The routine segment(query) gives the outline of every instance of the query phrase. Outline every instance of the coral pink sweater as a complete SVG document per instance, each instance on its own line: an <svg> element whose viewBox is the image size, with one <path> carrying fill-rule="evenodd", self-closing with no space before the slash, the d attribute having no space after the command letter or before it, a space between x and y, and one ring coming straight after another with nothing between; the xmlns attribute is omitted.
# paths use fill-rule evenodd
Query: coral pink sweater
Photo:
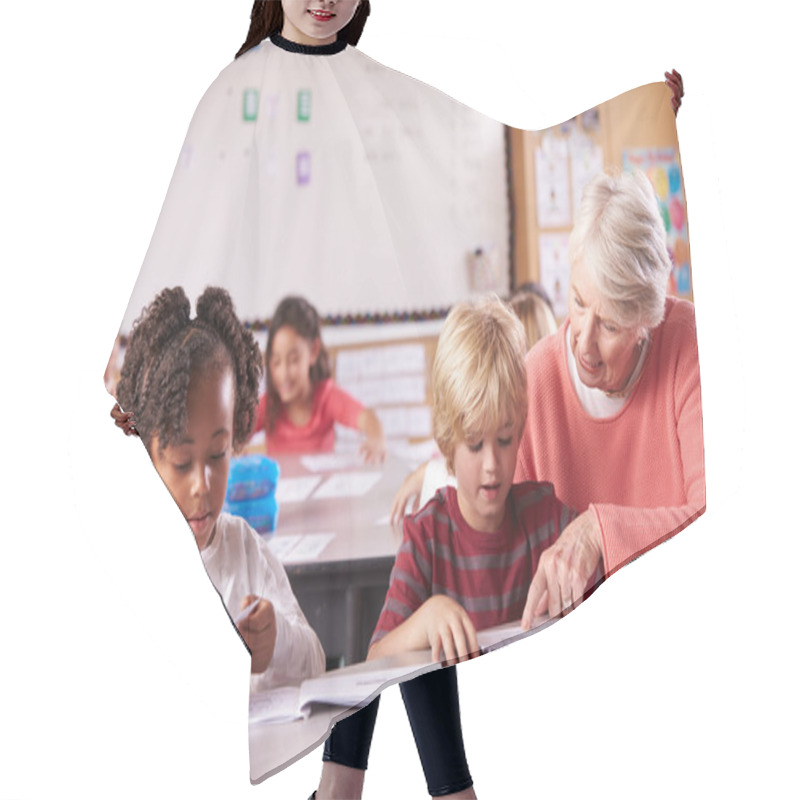
<svg viewBox="0 0 800 800"><path fill-rule="evenodd" d="M529 407L526 428L519 451L515 482L531 480L552 482L561 501L580 511L591 509L596 516L602 533L605 574L609 575L634 558L681 530L705 511L705 489L700 380L693 304L668 298L664 321L653 331L642 374L623 408L611 418L593 418L583 410L570 377L567 362L566 322L558 332L535 345L527 357Z"/></svg>

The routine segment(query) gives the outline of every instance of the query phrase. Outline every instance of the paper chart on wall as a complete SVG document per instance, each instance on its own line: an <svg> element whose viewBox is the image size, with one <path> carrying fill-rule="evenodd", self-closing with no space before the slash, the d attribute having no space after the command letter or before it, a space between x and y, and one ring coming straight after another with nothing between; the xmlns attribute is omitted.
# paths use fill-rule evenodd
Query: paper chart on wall
<svg viewBox="0 0 800 800"><path fill-rule="evenodd" d="M603 151L601 146L587 137L576 137L570 140L570 158L573 204L576 209L580 204L584 187L598 174L603 171Z"/></svg>
<svg viewBox="0 0 800 800"><path fill-rule="evenodd" d="M623 151L623 166L626 170L639 169L646 173L655 190L667 236L667 244L673 264L668 293L683 297L690 297L692 293L691 272L688 229L682 174L676 148L630 148Z"/></svg>
<svg viewBox="0 0 800 800"><path fill-rule="evenodd" d="M557 318L564 317L568 311L568 290L570 278L570 268L568 256L569 234L565 233L550 232L539 234L540 281L550 298L553 306L553 311Z"/></svg>
<svg viewBox="0 0 800 800"><path fill-rule="evenodd" d="M568 226L571 221L571 215L568 146L566 140L550 136L545 136L540 147L536 151L535 161L536 178L537 215L540 228L551 228Z"/></svg>

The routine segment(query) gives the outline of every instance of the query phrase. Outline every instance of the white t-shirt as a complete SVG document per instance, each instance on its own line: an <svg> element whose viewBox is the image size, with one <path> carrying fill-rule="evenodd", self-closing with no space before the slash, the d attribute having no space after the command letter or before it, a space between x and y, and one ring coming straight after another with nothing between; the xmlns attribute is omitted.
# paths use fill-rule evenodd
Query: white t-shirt
<svg viewBox="0 0 800 800"><path fill-rule="evenodd" d="M239 612L243 598L252 593L273 603L276 618L277 636L272 662L265 672L251 676L251 692L289 684L297 685L303 680L317 675L325 671L325 656L318 637L308 623L293 593L285 571L280 561L270 550L265 539L255 532L243 518L222 513L217 521L215 534L210 544L201 554L208 574L233 619Z"/></svg>

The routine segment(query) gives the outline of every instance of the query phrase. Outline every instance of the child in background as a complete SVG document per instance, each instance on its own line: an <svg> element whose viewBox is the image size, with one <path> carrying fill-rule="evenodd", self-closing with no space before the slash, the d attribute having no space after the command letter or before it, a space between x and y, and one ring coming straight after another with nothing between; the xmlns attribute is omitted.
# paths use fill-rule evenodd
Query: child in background
<svg viewBox="0 0 800 800"><path fill-rule="evenodd" d="M545 292L538 283L529 282L521 285L512 294L508 301L510 306L523 325L528 351L541 339L557 331L558 326L550 300Z"/></svg>
<svg viewBox="0 0 800 800"><path fill-rule="evenodd" d="M499 299L487 299L476 305L459 305L450 312L438 343L432 372L434 436L458 487L442 487L419 513L405 518L403 542L399 550L384 608L377 625L368 657L372 658L431 646L433 660L453 661L479 652L475 631L520 619L541 552L555 542L561 531L577 515L554 496L552 484L533 482L512 485L520 439L527 414L527 385L524 361L527 345L522 323Z"/></svg>
<svg viewBox="0 0 800 800"><path fill-rule="evenodd" d="M222 513L231 455L245 443L254 419L261 365L259 347L238 319L229 295L223 289L207 288L198 300L196 317L191 320L189 302L182 288L164 289L142 313L133 328L118 387L118 400L136 419L136 428L159 474L191 528L208 573L251 654L251 691L300 681L325 671L323 648L297 604L281 562L270 551L266 543L243 519Z"/></svg>
<svg viewBox="0 0 800 800"><path fill-rule="evenodd" d="M267 393L260 399L254 431L265 430L267 451L270 456L291 453L307 453L333 450L335 434L334 423L359 430L366 436L360 450L369 463L379 463L385 458L386 448L382 426L376 414L339 388L332 380L328 355L321 339L320 320L316 309L302 297L286 297L279 304L270 324L265 361L267 372Z"/></svg>

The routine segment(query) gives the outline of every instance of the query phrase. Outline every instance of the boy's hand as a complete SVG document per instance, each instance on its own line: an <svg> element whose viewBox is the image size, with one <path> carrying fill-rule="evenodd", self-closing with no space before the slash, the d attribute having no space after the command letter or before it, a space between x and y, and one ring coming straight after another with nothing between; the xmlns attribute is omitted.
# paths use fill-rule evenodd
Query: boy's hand
<svg viewBox="0 0 800 800"><path fill-rule="evenodd" d="M542 553L530 588L522 618L522 630L529 630L535 617L543 615L547 611L551 619L557 617L581 603L588 582L602 559L601 535L594 512L590 509L582 513L568 525L554 544Z"/></svg>
<svg viewBox="0 0 800 800"><path fill-rule="evenodd" d="M249 605L258 600L258 604L252 612L237 625L238 629L251 653L251 673L256 674L263 673L269 666L273 657L277 633L275 611L271 602L255 595L247 595L241 602L240 610L244 610Z"/></svg>
<svg viewBox="0 0 800 800"><path fill-rule="evenodd" d="M478 643L475 629L465 609L456 601L444 595L433 595L417 611L418 623L424 631L432 651L432 661L443 660L447 666L479 654L480 649Z"/></svg>

